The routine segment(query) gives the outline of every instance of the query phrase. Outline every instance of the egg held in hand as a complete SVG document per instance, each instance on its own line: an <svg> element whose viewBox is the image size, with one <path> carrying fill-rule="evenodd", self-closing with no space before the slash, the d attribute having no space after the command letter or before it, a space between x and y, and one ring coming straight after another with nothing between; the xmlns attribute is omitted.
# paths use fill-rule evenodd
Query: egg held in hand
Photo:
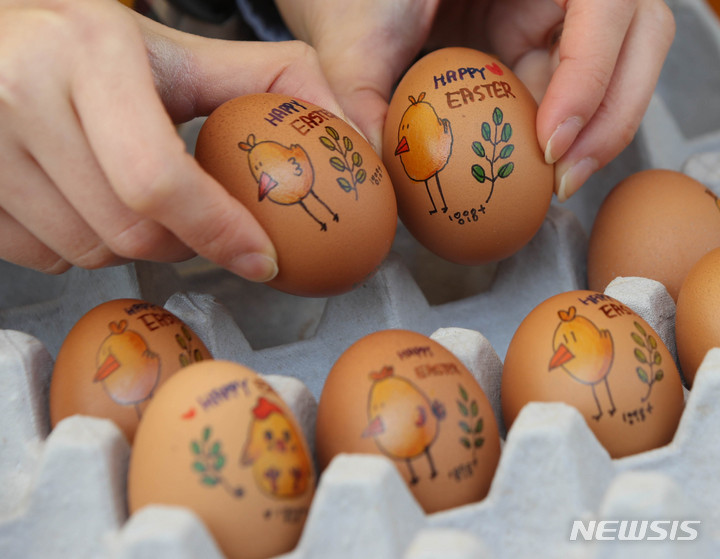
<svg viewBox="0 0 720 559"><path fill-rule="evenodd" d="M549 207L553 192L554 177L553 166L546 164L536 134L537 104L523 83L505 66L493 57L476 50L452 47L431 52L413 65L401 80L392 96L384 127L383 140L383 158L396 192L399 217L416 239L435 254L455 263L473 265L500 260L513 254L525 246L540 228Z"/></svg>
<svg viewBox="0 0 720 559"><path fill-rule="evenodd" d="M201 128L197 141L195 155L201 166L247 207L269 235L277 251L279 274L268 285L286 292L304 296L331 296L351 290L373 275L389 251L394 238L397 222L396 202L390 179L379 157L365 139L347 123L327 110L290 96L270 92L234 98L215 109Z"/></svg>

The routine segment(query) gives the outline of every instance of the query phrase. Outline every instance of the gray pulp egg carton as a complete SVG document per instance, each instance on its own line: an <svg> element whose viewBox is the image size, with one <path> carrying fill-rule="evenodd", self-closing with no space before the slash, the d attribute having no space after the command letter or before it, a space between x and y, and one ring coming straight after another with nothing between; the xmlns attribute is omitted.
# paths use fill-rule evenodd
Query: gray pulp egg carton
<svg viewBox="0 0 720 559"><path fill-rule="evenodd" d="M349 345L367 333L386 328L407 328L430 335L455 353L484 387L505 437L501 459L488 496L480 502L428 515L416 503L391 461L382 456L340 455L322 475L301 540L284 558L459 558L573 557L579 559L646 556L714 558L720 556L720 483L716 474L720 448L720 348L708 352L671 445L612 461L574 408L558 403L528 404L507 433L503 427L499 403L501 365L514 330L534 306L556 293L585 287L586 239L599 204L613 185L632 172L653 166L684 170L720 194L720 107L720 24L701 0L671 1L679 30L658 87L635 141L565 205L553 205L540 231L520 253L495 265L467 268L445 263L420 248L400 226L392 252L374 278L349 293L326 299L302 299L242 281L198 259L179 266L143 263L96 271L74 269L57 278L0 263L0 558L222 559L221 553L198 517L183 507L149 506L128 518L125 496L125 481L130 448L118 429L107 420L78 416L65 419L51 432L48 417L48 388L54 358L68 330L87 310L108 299L135 296L161 304L184 320L201 336L216 357L241 362L265 375L294 410L312 446L317 399L330 366ZM653 326L675 357L673 302L661 284L645 278L617 278L605 291L634 309ZM607 529L595 533L611 538L620 520L656 521L668 531L664 541L588 541L572 527L577 520L585 526L605 520ZM698 531L695 540L682 541L689 533L680 522Z"/></svg>

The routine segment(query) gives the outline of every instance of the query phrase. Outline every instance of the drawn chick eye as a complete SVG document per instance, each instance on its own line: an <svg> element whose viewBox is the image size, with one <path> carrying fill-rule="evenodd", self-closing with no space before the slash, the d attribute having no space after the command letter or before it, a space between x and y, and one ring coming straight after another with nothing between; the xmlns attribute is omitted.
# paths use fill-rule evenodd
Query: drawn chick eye
<svg viewBox="0 0 720 559"><path fill-rule="evenodd" d="M268 430L264 432L264 438L269 441L273 440L273 435L271 431L269 430Z"/></svg>

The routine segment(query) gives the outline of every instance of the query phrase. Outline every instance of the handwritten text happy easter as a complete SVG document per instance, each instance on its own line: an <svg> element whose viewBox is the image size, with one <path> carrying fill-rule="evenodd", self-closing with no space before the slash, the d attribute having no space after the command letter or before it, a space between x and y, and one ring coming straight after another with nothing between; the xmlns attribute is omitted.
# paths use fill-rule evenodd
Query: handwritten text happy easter
<svg viewBox="0 0 720 559"><path fill-rule="evenodd" d="M338 118L333 114L325 109L310 109L299 101L292 99L291 101L281 104L269 111L265 119L270 125L277 126L287 121L292 128L293 128L303 136L309 133L312 129L321 125L327 121Z"/></svg>
<svg viewBox="0 0 720 559"><path fill-rule="evenodd" d="M509 83L501 80L495 80L484 83L471 83L479 80L486 82L492 75L502 76L504 72L497 63L487 65L482 68L466 67L446 71L433 76L434 88L438 89L453 86L454 88L445 92L447 104L450 109L455 109L474 102L478 102L488 99L493 99L509 97L516 98ZM460 83L469 85L467 87L457 87Z"/></svg>

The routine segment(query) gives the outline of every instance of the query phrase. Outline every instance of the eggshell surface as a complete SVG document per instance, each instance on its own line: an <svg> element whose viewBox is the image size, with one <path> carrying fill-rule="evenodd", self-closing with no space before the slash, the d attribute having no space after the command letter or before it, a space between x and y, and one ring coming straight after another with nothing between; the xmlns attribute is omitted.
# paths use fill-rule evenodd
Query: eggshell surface
<svg viewBox="0 0 720 559"><path fill-rule="evenodd" d="M720 346L720 288L720 247L711 251L697 261L686 276L679 293L677 303L675 328L678 357L682 373L688 385L692 385L698 369L709 349Z"/></svg>
<svg viewBox="0 0 720 559"><path fill-rule="evenodd" d="M396 202L388 174L380 158L365 139L347 123L330 112L305 101L281 94L262 93L235 98L219 106L208 118L201 129L197 141L195 155L201 166L247 207L269 235L277 250L279 274L268 284L277 289L301 296L330 296L350 290L372 275L390 250L397 224Z"/></svg>
<svg viewBox="0 0 720 559"><path fill-rule="evenodd" d="M717 196L702 183L680 172L664 169L651 169L632 174L614 187L602 203L594 222L588 245L588 285L591 290L602 291L615 277L645 277L661 282L675 301L685 276L697 260L720 244L720 207Z"/></svg>
<svg viewBox="0 0 720 559"><path fill-rule="evenodd" d="M536 135L537 104L525 86L507 67L491 56L476 50L452 47L436 50L423 57L408 70L393 93L384 127L383 158L396 191L399 215L403 223L418 241L434 253L452 262L471 265L500 260L511 255L527 244L541 226L552 199L554 178L553 166L546 163Z"/></svg>
<svg viewBox="0 0 720 559"><path fill-rule="evenodd" d="M161 384L183 367L191 363L211 358L211 354L200 338L180 319L162 307L140 299L114 299L98 305L83 316L68 333L57 355L50 385L50 417L53 428L63 418L76 414L112 419L131 443L140 419L148 403Z"/></svg>
<svg viewBox="0 0 720 559"><path fill-rule="evenodd" d="M503 368L501 399L504 420L508 430L524 405L531 401L564 402L578 409L597 438L613 458L634 454L665 445L672 440L684 406L684 399L680 376L672 356L652 328L632 310L613 298L598 292L580 290L557 294L541 303L523 320L510 342Z"/></svg>
<svg viewBox="0 0 720 559"><path fill-rule="evenodd" d="M381 454L393 460L415 497L426 512L433 512L480 500L486 496L500 456L500 445L497 424L486 396L473 376L452 353L433 340L421 334L404 330L382 330L360 339L347 349L334 365L326 381L319 402L316 429L316 450L319 464L322 469L339 453Z"/></svg>
<svg viewBox="0 0 720 559"><path fill-rule="evenodd" d="M228 559L257 559L271 557L292 549L299 539L314 491L315 477L309 450L301 430L291 411L274 390L255 372L237 363L209 360L186 368L164 385L148 408L138 429L128 471L128 501L131 514L146 505L157 504L185 506L192 509L202 520Z"/></svg>

